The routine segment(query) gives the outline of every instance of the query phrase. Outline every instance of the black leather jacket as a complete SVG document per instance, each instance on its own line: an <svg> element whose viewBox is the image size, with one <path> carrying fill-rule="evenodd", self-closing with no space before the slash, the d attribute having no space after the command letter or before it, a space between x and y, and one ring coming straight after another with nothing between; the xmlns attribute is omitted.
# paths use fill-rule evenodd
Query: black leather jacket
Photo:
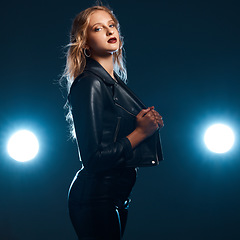
<svg viewBox="0 0 240 240"><path fill-rule="evenodd" d="M87 62L84 72L77 77L72 85L69 96L69 101L71 106L79 151L79 155L83 163L84 168L90 172L97 172L115 168L124 167L152 166L158 164L163 158L160 141L159 130L154 133L148 141L152 141L152 145L156 148L157 161L152 161L151 152L147 152L144 147L144 143L139 145L133 150L131 146L130 142L126 136L132 132L136 126L136 116L142 109L146 107L114 72L115 77L118 81L117 83L98 62L91 58L87 58Z"/></svg>

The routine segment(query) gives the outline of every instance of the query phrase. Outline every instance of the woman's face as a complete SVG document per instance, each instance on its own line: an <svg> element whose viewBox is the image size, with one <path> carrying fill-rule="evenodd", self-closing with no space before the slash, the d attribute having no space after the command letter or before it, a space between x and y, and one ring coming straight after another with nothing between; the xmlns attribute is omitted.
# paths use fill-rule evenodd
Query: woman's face
<svg viewBox="0 0 240 240"><path fill-rule="evenodd" d="M102 10L97 10L90 15L89 24L87 31L87 44L86 44L90 49L92 57L93 56L105 56L111 54L119 49L119 33L113 20L110 15L106 12ZM117 40L108 41L112 38L114 38Z"/></svg>

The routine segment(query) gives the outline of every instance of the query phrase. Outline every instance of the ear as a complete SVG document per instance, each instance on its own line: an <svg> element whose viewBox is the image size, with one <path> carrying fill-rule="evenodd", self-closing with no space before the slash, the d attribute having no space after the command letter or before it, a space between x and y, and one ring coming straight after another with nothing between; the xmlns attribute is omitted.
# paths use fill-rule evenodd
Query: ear
<svg viewBox="0 0 240 240"><path fill-rule="evenodd" d="M86 44L82 47L84 48L89 49L91 48L87 45L89 44Z"/></svg>

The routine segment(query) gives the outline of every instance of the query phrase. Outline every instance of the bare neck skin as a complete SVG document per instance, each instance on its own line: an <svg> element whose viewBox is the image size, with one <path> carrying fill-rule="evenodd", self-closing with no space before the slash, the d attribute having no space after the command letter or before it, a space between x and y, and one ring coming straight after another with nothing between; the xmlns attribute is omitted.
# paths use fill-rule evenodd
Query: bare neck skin
<svg viewBox="0 0 240 240"><path fill-rule="evenodd" d="M116 80L114 76L113 65L113 56L111 53L109 56L101 57L96 56L92 56L93 59L100 63L103 67L110 75L114 80Z"/></svg>

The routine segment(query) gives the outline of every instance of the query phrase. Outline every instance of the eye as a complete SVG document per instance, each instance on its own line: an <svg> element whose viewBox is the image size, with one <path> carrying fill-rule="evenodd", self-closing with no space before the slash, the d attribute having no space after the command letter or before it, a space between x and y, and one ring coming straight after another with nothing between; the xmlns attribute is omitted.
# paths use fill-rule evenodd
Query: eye
<svg viewBox="0 0 240 240"><path fill-rule="evenodd" d="M97 32L101 30L101 28L95 28L94 31Z"/></svg>
<svg viewBox="0 0 240 240"><path fill-rule="evenodd" d="M108 26L115 27L115 24L111 24Z"/></svg>

